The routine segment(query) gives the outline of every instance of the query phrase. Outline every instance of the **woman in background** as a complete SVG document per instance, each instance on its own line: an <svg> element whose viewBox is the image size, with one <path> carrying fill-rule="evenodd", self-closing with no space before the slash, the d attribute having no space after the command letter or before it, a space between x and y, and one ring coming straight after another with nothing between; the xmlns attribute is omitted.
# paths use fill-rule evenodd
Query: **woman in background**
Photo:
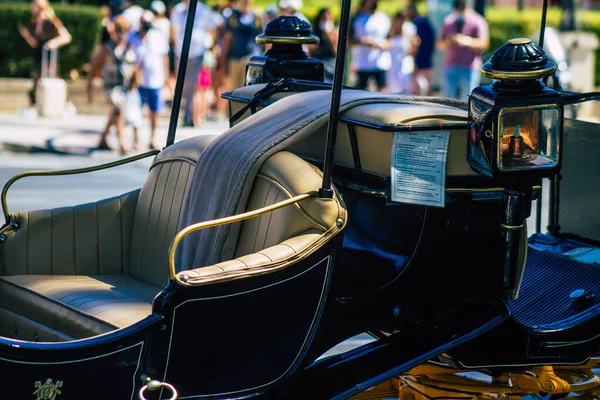
<svg viewBox="0 0 600 400"><path fill-rule="evenodd" d="M56 16L53 9L49 5L48 0L33 0L31 3L32 18L29 25L20 27L20 34L34 50L34 57L35 65L33 87L29 92L30 104L32 108L36 103L36 91L39 79L41 78L42 56L45 49L49 51L55 50L68 44L71 42L71 36L60 20Z"/></svg>
<svg viewBox="0 0 600 400"><path fill-rule="evenodd" d="M311 49L310 53L311 57L319 59L323 62L325 71L325 82L331 82L333 78L333 74L335 66L335 59L337 44L337 30L334 25L333 19L330 10L327 8L321 8L318 13L313 23L313 32L319 39L319 43Z"/></svg>
<svg viewBox="0 0 600 400"><path fill-rule="evenodd" d="M120 14L112 22L108 31L111 39L100 46L93 58L87 86L89 104L93 103L93 97L92 82L95 77L101 75L103 79L104 87L111 105L106 125L102 132L100 141L97 149L106 150L111 149L107 142L107 138L113 125L116 126L117 136L121 154L125 155L130 151L124 140L125 113L127 94L138 87L139 79L139 74L135 66L136 57L135 52L130 46L127 37L130 27L129 22Z"/></svg>
<svg viewBox="0 0 600 400"><path fill-rule="evenodd" d="M414 56L417 52L420 42L420 40L416 33L416 27L405 16L402 12L398 12L392 19L392 26L389 39L389 47L392 60L391 66L387 73L388 90L391 92L396 92L416 94L416 84L414 74L415 67Z"/></svg>

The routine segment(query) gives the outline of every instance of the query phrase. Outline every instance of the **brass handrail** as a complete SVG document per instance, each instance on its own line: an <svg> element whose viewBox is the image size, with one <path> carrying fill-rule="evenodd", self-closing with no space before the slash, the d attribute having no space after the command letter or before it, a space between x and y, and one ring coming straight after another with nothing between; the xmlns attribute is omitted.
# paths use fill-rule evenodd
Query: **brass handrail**
<svg viewBox="0 0 600 400"><path fill-rule="evenodd" d="M265 213L293 204L308 198L317 196L317 191L311 191L313 192L304 193L271 205L251 211L236 215L198 223L190 225L178 232L170 244L168 256L169 268L169 273L170 279L176 281L175 256L176 249L182 239L187 235L192 232L208 228L234 223L258 216Z"/></svg>
<svg viewBox="0 0 600 400"><path fill-rule="evenodd" d="M71 175L92 172L110 168L136 161L158 154L160 150L153 150L130 157L111 162L90 167L66 170L48 170L44 171L40 170L36 171L29 171L18 174L9 179L2 189L1 198L1 202L6 224L9 224L9 215L7 201L6 199L8 190L16 181L26 177L37 176L52 176Z"/></svg>

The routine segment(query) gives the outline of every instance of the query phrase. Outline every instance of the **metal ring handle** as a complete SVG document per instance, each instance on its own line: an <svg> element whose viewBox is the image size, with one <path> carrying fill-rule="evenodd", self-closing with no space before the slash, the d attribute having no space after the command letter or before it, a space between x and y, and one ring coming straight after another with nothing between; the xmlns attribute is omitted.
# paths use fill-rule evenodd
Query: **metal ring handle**
<svg viewBox="0 0 600 400"><path fill-rule="evenodd" d="M178 398L178 394L174 386L170 384L165 382L161 382L154 380L149 382L140 389L139 394L139 400L148 400L144 396L144 392L147 390L151 391L155 391L163 388L167 388L172 392L172 396L168 400L175 400Z"/></svg>

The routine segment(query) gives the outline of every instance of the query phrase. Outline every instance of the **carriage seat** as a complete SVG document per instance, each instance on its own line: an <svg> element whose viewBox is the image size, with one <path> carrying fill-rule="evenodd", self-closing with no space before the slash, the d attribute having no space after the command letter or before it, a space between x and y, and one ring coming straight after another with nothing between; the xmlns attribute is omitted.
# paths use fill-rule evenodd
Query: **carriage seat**
<svg viewBox="0 0 600 400"><path fill-rule="evenodd" d="M5 241L0 245L2 272L0 280L0 335L25 340L54 341L77 339L111 331L135 323L150 314L153 299L168 282L167 257L169 244L177 232L181 212L197 160L200 154L217 135L204 135L178 142L159 153L152 162L148 175L141 189L116 197L76 206L11 214L11 220L19 226L4 232Z"/></svg>
<svg viewBox="0 0 600 400"><path fill-rule="evenodd" d="M159 154L153 163L148 177L135 201L110 200L111 204L118 202L123 206L110 214L101 214L102 203L68 208L70 217L65 216L65 209L45 211L51 218L40 225L39 211L17 214L22 228L8 234L2 248L5 272L0 281L0 335L24 340L63 341L93 336L131 325L151 314L153 299L168 282L167 258L169 245L176 232L193 171L193 146L200 152L203 144L191 139L178 143ZM302 202L243 222L235 254L237 259L189 272L190 276L251 273L253 267L262 267L317 245L345 211L338 200L307 199ZM247 209L259 208L319 187L322 177L319 170L291 153L281 152L272 156L263 164L253 186ZM79 224L80 215L92 209L98 210L93 228L97 240L96 253L87 254L94 247L85 241L89 225ZM35 249L43 242L51 247L45 254ZM35 243L26 239L39 238ZM74 230L66 235L68 229Z"/></svg>

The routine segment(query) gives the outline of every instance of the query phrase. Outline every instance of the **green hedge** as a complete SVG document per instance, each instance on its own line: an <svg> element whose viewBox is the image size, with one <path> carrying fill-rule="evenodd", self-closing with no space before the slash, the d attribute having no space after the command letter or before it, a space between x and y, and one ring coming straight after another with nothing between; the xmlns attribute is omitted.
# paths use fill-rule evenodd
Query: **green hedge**
<svg viewBox="0 0 600 400"><path fill-rule="evenodd" d="M541 22L541 10L537 9L527 9L520 12L515 8L490 8L486 12L486 17L490 26L490 50L498 48L509 39L515 37L530 37L534 32L538 30ZM595 33L600 39L600 12L592 11L579 10L576 15L577 21L580 30ZM552 8L548 10L547 19L547 26L551 27L558 28L562 15L562 11L557 8ZM600 48L596 49L595 68L595 85L600 87Z"/></svg>
<svg viewBox="0 0 600 400"><path fill-rule="evenodd" d="M68 76L68 72L73 69L79 70L83 64L87 63L97 41L100 31L102 18L99 8L90 6L68 5L54 5L55 12L72 36L72 42L59 50L60 67L62 76ZM17 77L30 77L34 67L33 50L19 34L19 25L28 25L31 18L30 3L11 4L7 3L0 3L0 53L0 76Z"/></svg>

